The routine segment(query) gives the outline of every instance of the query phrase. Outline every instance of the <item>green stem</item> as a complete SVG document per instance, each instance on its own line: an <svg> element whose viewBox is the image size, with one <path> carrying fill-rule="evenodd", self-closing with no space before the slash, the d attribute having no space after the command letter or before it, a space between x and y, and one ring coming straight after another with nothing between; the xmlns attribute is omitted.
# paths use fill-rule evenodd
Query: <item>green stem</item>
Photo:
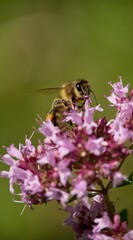
<svg viewBox="0 0 133 240"><path fill-rule="evenodd" d="M103 194L106 204L108 212L108 214L110 218L112 221L113 223L114 215L115 212L113 204L110 199L109 196L108 192L104 191L106 192L104 193Z"/></svg>
<svg viewBox="0 0 133 240"><path fill-rule="evenodd" d="M97 183L98 183L102 190L102 192L106 205L108 213L109 216L113 223L113 220L115 211L114 207L109 197L108 190L109 192L109 187L107 188L106 186L105 188L101 180L99 179Z"/></svg>

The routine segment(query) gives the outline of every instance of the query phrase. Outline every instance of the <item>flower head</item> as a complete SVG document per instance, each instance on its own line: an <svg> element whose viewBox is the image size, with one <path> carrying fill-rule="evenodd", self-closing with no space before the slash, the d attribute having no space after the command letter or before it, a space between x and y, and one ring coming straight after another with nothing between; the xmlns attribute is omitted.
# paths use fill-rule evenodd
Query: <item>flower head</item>
<svg viewBox="0 0 133 240"><path fill-rule="evenodd" d="M108 121L105 117L97 119L94 118L96 111L103 111L100 105L92 107L88 98L85 100L85 104L78 106L75 102L74 106L70 106L70 111L64 113L65 118L62 123L67 127L63 130L58 126L54 126L50 119L39 122L39 132L44 136L44 140L36 146L33 145L31 139L26 139L25 144L20 144L18 149L13 144L6 148L7 152L2 158L3 162L9 166L9 170L1 171L1 177L8 178L10 186L10 192L16 195L14 185L19 185L20 189L18 195L24 203L30 206L34 204L46 203L50 201L55 200L63 205L66 211L70 213L70 217L65 222L66 225L71 225L78 239L111 240L118 239L131 240L133 235L133 231L128 231L127 222L122 220L120 215L116 213L112 204L108 199L107 195L110 188L120 186L122 182L127 180L127 177L121 173L121 167L127 156L132 154L133 136L133 90L128 94L129 85L123 86L121 78L117 83L111 84L113 90L107 98L116 109L116 116ZM73 207L69 205L73 198L77 203ZM102 180L109 181L105 187ZM92 198L89 202L85 199Z"/></svg>
<svg viewBox="0 0 133 240"><path fill-rule="evenodd" d="M62 202L69 198L62 198L62 194L55 195L55 193L62 193L68 196L75 196L80 199L86 196L93 186L97 186L98 179L107 179L112 181L114 186L118 185L122 179L127 178L119 173L119 166L130 152L124 144L128 139L132 139L133 135L133 129L131 126L132 111L133 105L130 97L126 98L126 94L128 90L128 85L124 88L121 81L112 85L113 89L113 93L117 96L118 100L116 106L120 108L115 119L108 122L105 118L96 120L94 120L94 112L104 110L99 106L91 107L88 98L85 102L85 104L81 110L77 107L73 107L70 111L66 113L66 118L64 121L68 125L70 120L72 124L71 130L63 131L54 125L49 119L45 122L41 121L40 124L39 130L45 137L44 142L40 143L37 147L33 146L31 140L26 139L25 145L21 144L18 150L13 144L7 149L7 153L3 157L3 161L10 166L9 171L2 171L1 176L9 178L10 182L10 188L11 192L14 192L13 185L19 183L22 199L31 204L45 202L55 198L57 200Z"/></svg>

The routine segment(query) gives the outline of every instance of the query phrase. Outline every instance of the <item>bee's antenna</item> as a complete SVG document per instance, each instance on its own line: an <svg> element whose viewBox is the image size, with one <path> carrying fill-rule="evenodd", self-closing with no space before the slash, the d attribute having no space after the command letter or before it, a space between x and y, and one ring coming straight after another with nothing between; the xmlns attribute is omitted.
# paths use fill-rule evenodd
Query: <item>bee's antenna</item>
<svg viewBox="0 0 133 240"><path fill-rule="evenodd" d="M96 102L96 105L98 105L98 102L95 94L91 89L90 91L93 95Z"/></svg>

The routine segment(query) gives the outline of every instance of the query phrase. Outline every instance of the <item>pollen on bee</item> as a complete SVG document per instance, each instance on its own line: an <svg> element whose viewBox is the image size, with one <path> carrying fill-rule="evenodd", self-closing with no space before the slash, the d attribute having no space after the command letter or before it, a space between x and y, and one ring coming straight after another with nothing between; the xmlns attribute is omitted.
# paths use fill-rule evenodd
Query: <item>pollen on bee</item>
<svg viewBox="0 0 133 240"><path fill-rule="evenodd" d="M53 118L53 114L49 114L51 113L47 114L46 118L46 122L48 120L51 120L52 122Z"/></svg>

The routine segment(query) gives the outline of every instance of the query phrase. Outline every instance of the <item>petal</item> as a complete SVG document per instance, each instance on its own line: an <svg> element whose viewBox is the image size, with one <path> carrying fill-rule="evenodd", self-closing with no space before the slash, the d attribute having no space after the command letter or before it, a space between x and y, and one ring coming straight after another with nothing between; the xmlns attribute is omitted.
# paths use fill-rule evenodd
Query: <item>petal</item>
<svg viewBox="0 0 133 240"><path fill-rule="evenodd" d="M11 156L16 158L20 160L23 160L23 157L21 153L14 145L13 143L12 146L11 144L9 148L7 148L8 155L9 153Z"/></svg>

